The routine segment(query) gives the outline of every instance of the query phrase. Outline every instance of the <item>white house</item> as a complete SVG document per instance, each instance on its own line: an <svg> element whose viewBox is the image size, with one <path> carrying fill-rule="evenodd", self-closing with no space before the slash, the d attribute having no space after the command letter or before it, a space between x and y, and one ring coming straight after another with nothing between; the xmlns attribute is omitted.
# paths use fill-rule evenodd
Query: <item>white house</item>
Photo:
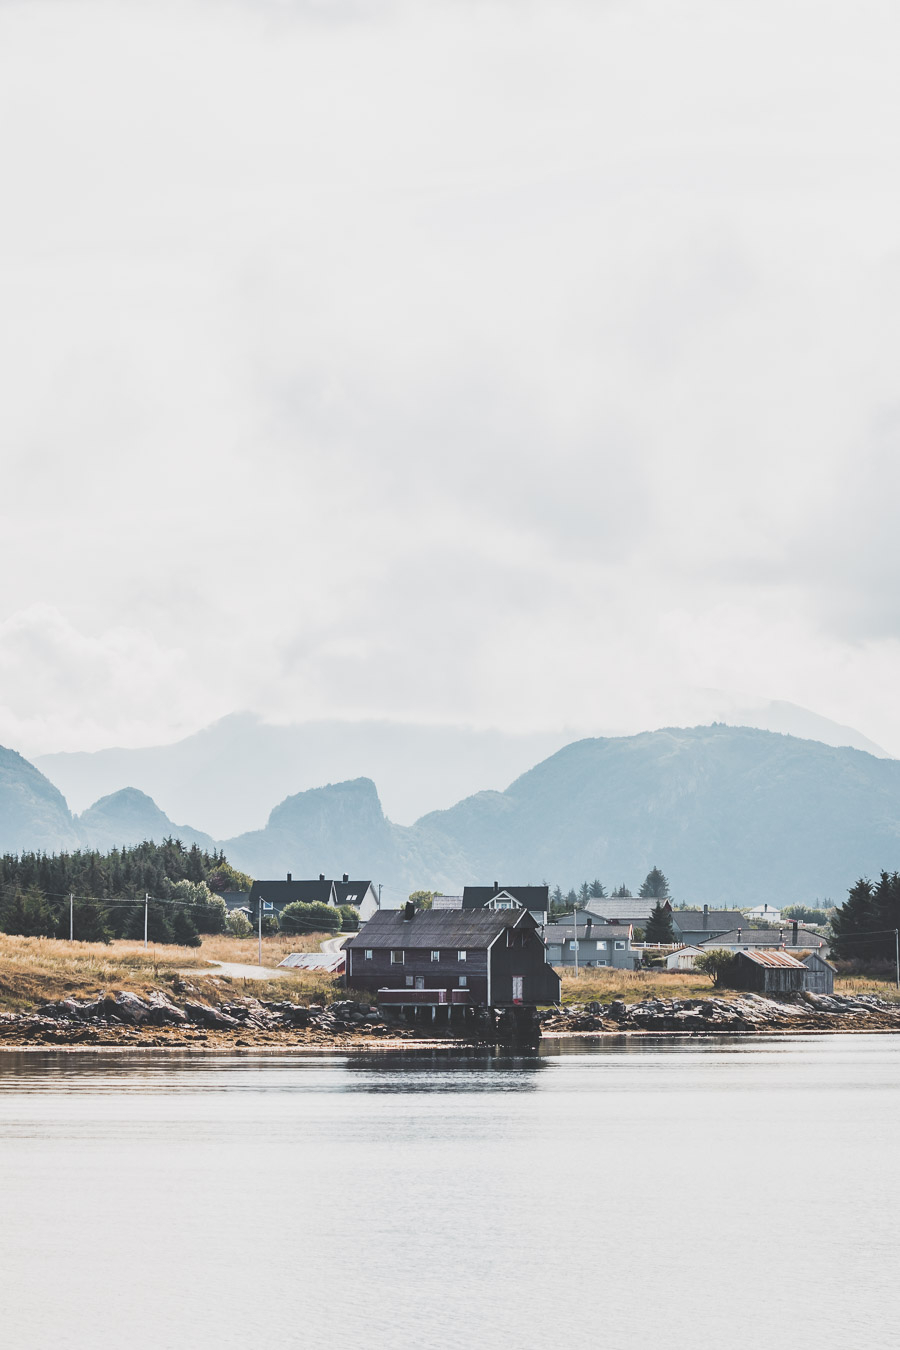
<svg viewBox="0 0 900 1350"><path fill-rule="evenodd" d="M692 945L687 945L679 948L671 952L666 959L666 969L672 971L693 971L696 958L702 954L703 948Z"/></svg>
<svg viewBox="0 0 900 1350"><path fill-rule="evenodd" d="M751 920L778 924L782 924L782 915L780 909L764 903L743 911L745 917Z"/></svg>

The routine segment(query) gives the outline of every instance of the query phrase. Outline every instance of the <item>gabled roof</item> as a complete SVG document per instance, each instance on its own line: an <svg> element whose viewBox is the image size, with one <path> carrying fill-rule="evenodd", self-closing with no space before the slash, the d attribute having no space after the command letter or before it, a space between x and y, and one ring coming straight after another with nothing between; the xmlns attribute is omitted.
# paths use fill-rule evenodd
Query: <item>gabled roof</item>
<svg viewBox="0 0 900 1350"><path fill-rule="evenodd" d="M628 939L632 932L632 925L617 925L604 923L589 925L579 923L577 927L577 941L593 940ZM557 943L572 940L575 936L572 923L547 924L543 930L545 944Z"/></svg>
<svg viewBox="0 0 900 1350"><path fill-rule="evenodd" d="M250 894L250 902L253 906L259 896L281 908L289 903L297 901L304 903L332 903L334 892L334 883L330 880L288 880L255 881Z"/></svg>
<svg viewBox="0 0 900 1350"><path fill-rule="evenodd" d="M698 932L704 931L704 918L702 910L684 910L672 909L671 914L673 924L678 927L681 931ZM706 929L715 929L719 931L726 931L735 927L742 919L742 913L736 910L708 911Z"/></svg>
<svg viewBox="0 0 900 1350"><path fill-rule="evenodd" d="M749 960L760 966L805 970L806 968L800 960L786 952L779 950L766 951L754 950L747 950L736 954L739 958Z"/></svg>
<svg viewBox="0 0 900 1350"><path fill-rule="evenodd" d="M549 886L493 885L495 886L466 886L463 891L462 908L466 910L483 908L494 898L504 893L516 900L526 909L545 910L549 909Z"/></svg>
<svg viewBox="0 0 900 1350"><path fill-rule="evenodd" d="M405 909L392 911L380 910L345 944L345 948L453 948L477 950L488 948L507 927L531 927L536 933L536 926L525 910L465 910L417 911L413 919L404 919Z"/></svg>
<svg viewBox="0 0 900 1350"><path fill-rule="evenodd" d="M361 904L372 884L371 880L363 880L359 881L333 881L337 906L348 904L357 906Z"/></svg>
<svg viewBox="0 0 900 1350"><path fill-rule="evenodd" d="M600 917L610 921L630 921L641 922L648 919L656 903L655 899L636 897L611 897L595 898L591 897L587 910L595 917Z"/></svg>
<svg viewBox="0 0 900 1350"><path fill-rule="evenodd" d="M739 943L755 948L779 948L783 946L796 949L817 949L828 946L826 939L821 935L802 928L797 930L797 942L793 942L793 932L791 927L787 926L782 929L753 929L748 926L722 933L715 933L698 945L706 947L714 947L718 943L735 944Z"/></svg>

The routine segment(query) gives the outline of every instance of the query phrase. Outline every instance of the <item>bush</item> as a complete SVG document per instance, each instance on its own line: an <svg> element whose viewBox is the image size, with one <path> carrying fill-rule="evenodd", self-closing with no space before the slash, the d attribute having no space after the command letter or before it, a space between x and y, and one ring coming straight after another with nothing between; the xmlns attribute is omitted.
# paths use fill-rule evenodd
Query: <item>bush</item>
<svg viewBox="0 0 900 1350"><path fill-rule="evenodd" d="M356 932L359 928L359 912L357 908L351 905L343 905L338 907L338 911L341 917L341 930L347 932Z"/></svg>
<svg viewBox="0 0 900 1350"><path fill-rule="evenodd" d="M288 904L280 913L280 926L285 933L297 934L324 931L335 933L339 930L342 920L340 911L323 903L306 904L299 901Z"/></svg>
<svg viewBox="0 0 900 1350"><path fill-rule="evenodd" d="M734 954L726 949L710 949L705 951L695 959L694 969L709 976L714 986L719 987L726 983L732 969L734 961Z"/></svg>
<svg viewBox="0 0 900 1350"><path fill-rule="evenodd" d="M230 936L238 938L248 937L252 932L252 926L246 914L239 908L228 913L225 921L226 931Z"/></svg>

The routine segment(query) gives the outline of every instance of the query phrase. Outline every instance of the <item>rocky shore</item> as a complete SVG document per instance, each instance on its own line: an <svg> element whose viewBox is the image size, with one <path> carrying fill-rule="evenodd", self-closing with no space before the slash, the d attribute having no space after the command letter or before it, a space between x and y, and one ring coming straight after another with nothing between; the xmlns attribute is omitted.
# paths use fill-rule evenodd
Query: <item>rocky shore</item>
<svg viewBox="0 0 900 1350"><path fill-rule="evenodd" d="M632 1005L616 1000L608 1005L593 1003L541 1016L544 1035L601 1033L722 1034L827 1031L900 1030L900 1004L888 1002L872 995L819 995L808 993L777 999L748 993L704 999L649 999Z"/></svg>
<svg viewBox="0 0 900 1350"><path fill-rule="evenodd" d="M374 1006L349 999L323 1006L310 1006L245 997L216 1005L189 998L177 1002L159 990L145 997L127 991L81 1000L70 998L47 1004L31 1013L0 1013L0 1049L44 1046L124 1046L216 1048L286 1046L315 1049L367 1047L413 1043L472 1043L457 1030L405 1025L395 1014L382 1015ZM873 1031L900 1031L900 1006L872 996L829 996L805 994L777 1000L751 994L684 1000L651 999L636 1003L586 1004L540 1014L542 1036L701 1035Z"/></svg>

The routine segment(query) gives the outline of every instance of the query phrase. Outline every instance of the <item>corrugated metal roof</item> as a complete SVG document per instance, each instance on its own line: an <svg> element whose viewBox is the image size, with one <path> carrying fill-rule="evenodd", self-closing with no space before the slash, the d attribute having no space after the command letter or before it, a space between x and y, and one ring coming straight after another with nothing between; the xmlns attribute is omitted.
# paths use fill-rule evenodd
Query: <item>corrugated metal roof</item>
<svg viewBox="0 0 900 1350"><path fill-rule="evenodd" d="M762 966L803 970L807 968L795 957L781 950L767 950L763 951L751 949L742 951L738 954Z"/></svg>
<svg viewBox="0 0 900 1350"><path fill-rule="evenodd" d="M393 911L381 910L375 914L347 944L344 948L433 948L486 949L505 928L522 925L535 927L526 910L419 910L411 921L404 918L405 910Z"/></svg>
<svg viewBox="0 0 900 1350"><path fill-rule="evenodd" d="M318 970L334 973L338 973L344 969L345 963L345 955L341 952L337 954L321 953L290 953L279 965L283 967L311 970Z"/></svg>

